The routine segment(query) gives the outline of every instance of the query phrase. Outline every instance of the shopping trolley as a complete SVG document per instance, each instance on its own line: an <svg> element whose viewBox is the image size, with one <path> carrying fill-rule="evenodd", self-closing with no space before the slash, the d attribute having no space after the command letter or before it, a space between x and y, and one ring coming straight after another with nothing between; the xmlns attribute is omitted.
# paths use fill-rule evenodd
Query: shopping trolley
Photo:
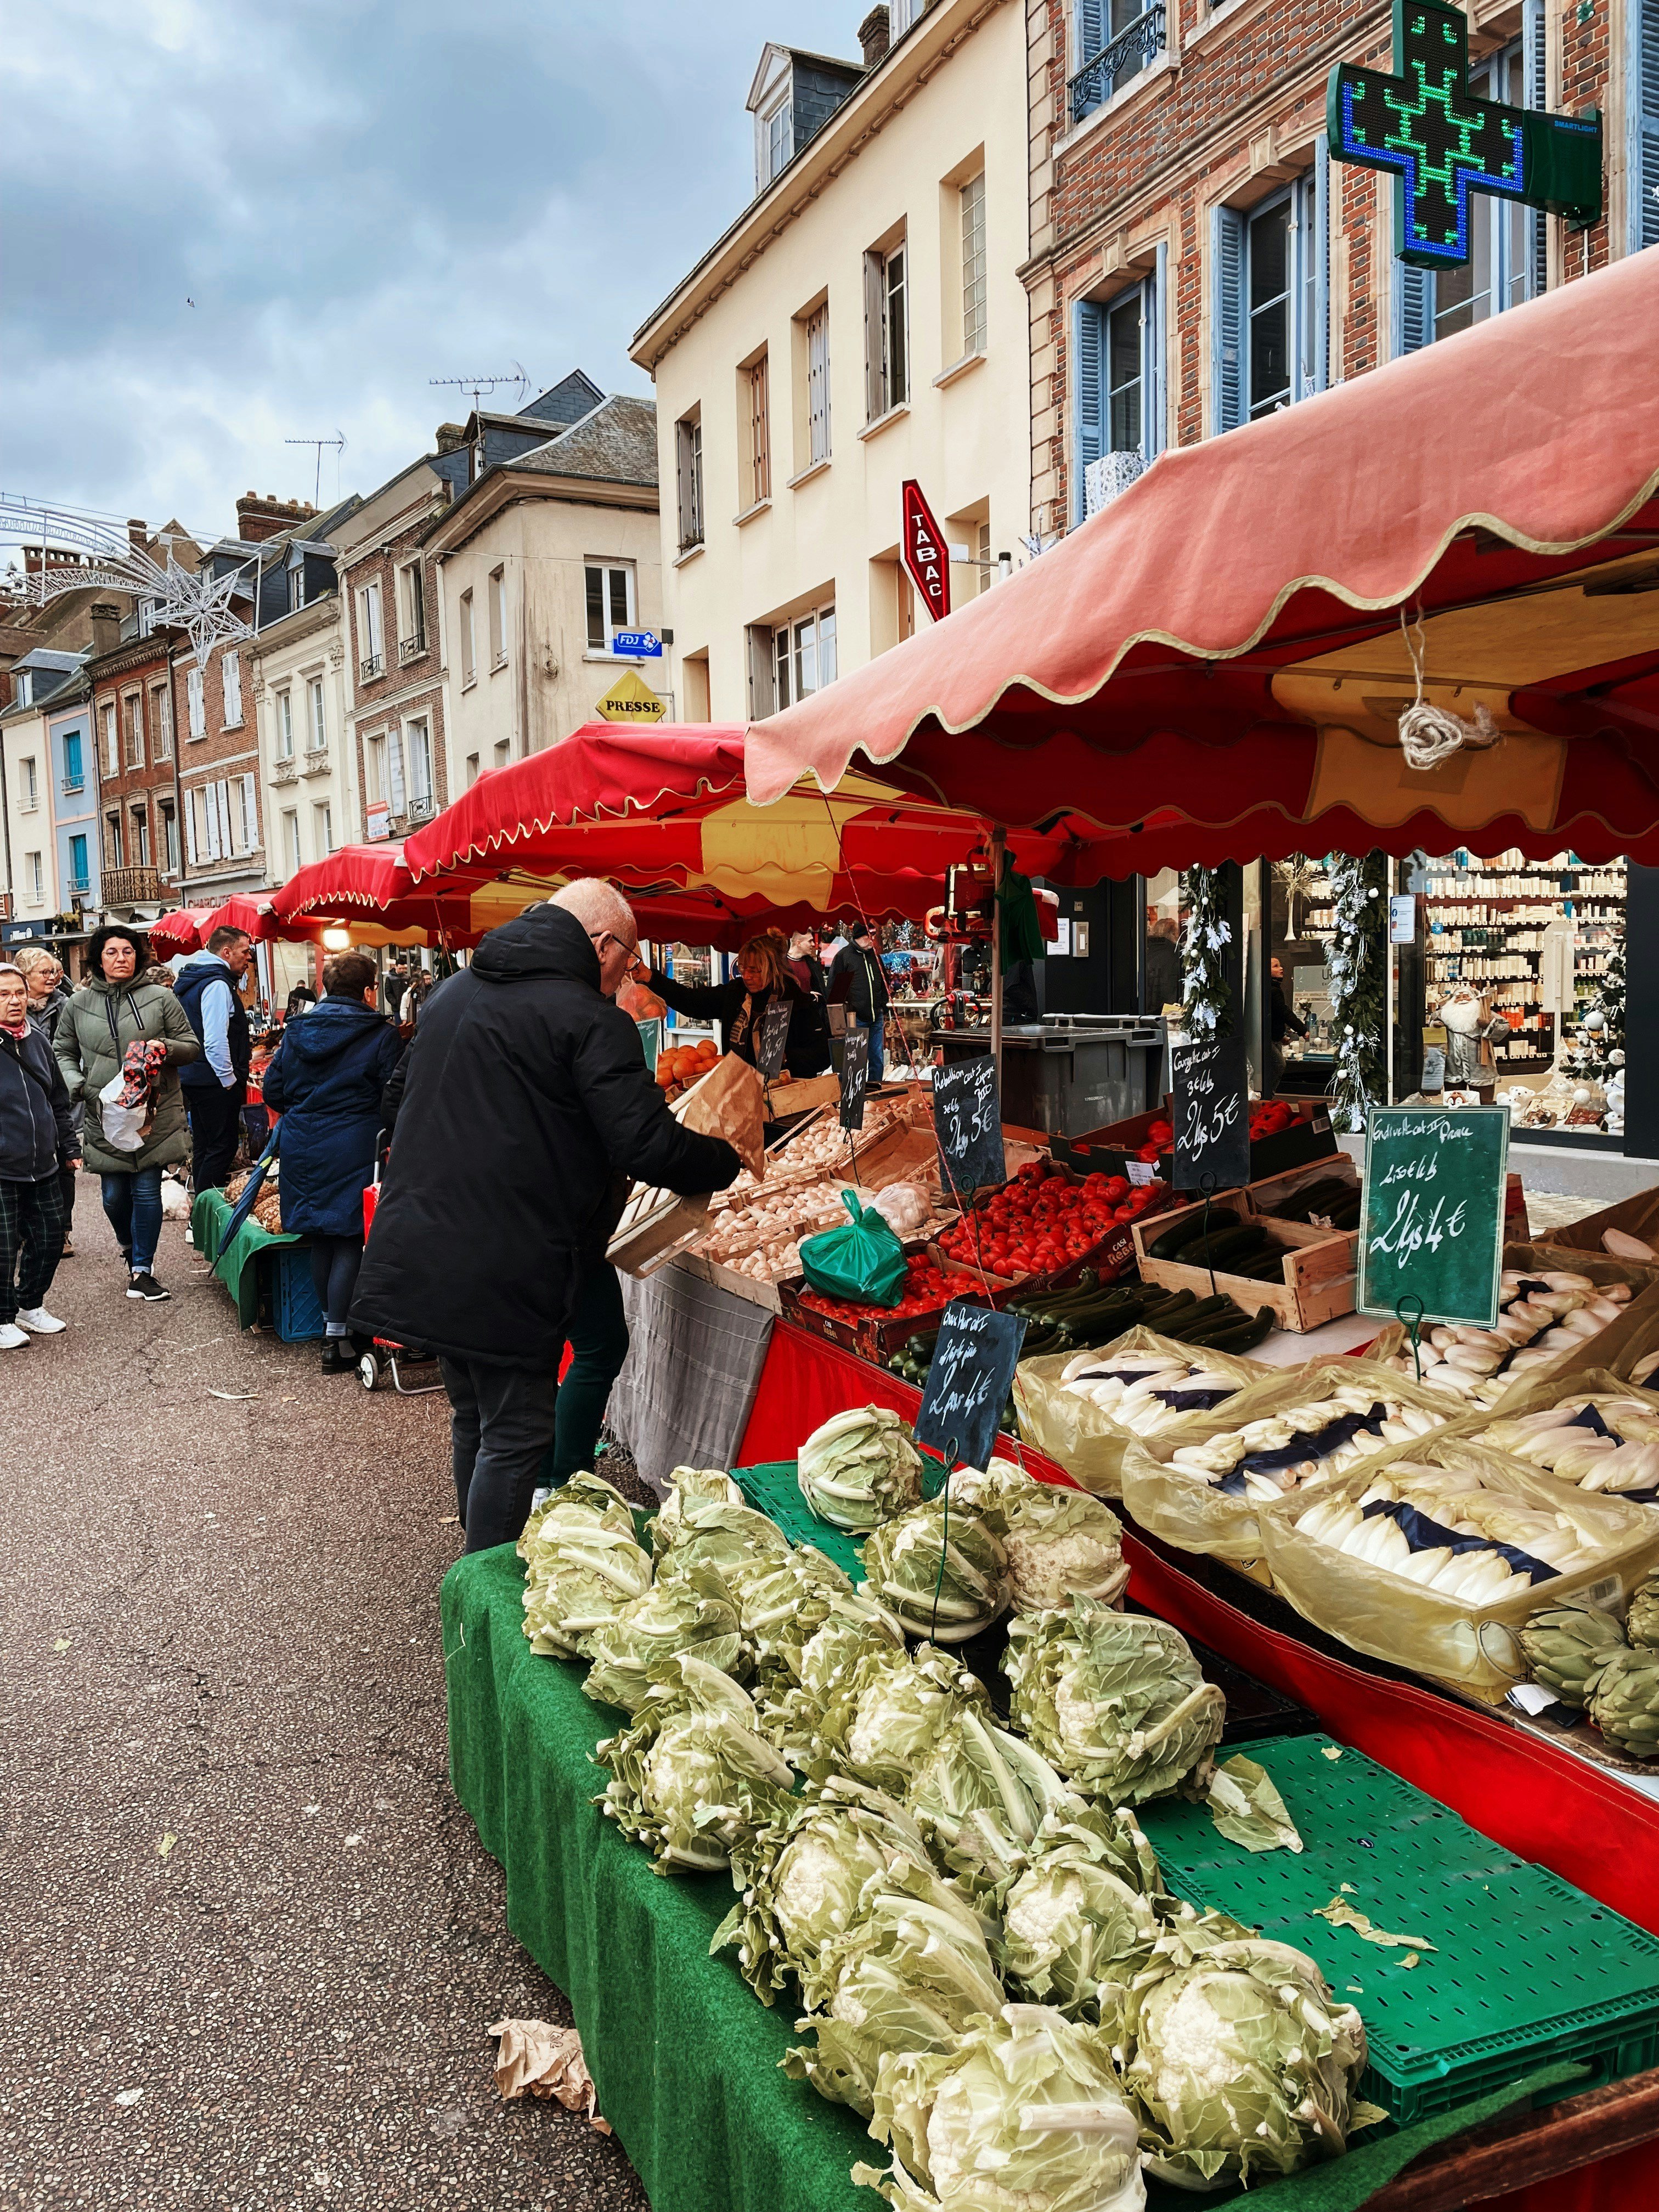
<svg viewBox="0 0 1659 2212"><path fill-rule="evenodd" d="M436 1370L436 1354L379 1336L359 1355L358 1376L366 1390L376 1390L384 1376L389 1376L394 1390L402 1395L426 1395L443 1389L441 1378L410 1383L402 1379L404 1368L416 1367ZM386 1154L385 1132L377 1134L374 1181L363 1192L364 1236L367 1242L378 1206L383 1164Z"/></svg>

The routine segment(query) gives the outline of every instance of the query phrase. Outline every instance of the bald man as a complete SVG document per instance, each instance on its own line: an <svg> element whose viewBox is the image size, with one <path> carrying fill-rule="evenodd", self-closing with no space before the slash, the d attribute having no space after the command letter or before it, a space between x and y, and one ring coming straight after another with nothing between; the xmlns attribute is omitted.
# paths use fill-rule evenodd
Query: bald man
<svg viewBox="0 0 1659 2212"><path fill-rule="evenodd" d="M544 1454L559 1480L590 1462L605 1394L628 1346L618 1282L605 1255L632 1179L691 1196L726 1188L740 1170L737 1153L722 1140L688 1132L672 1117L643 1057L638 1030L613 1000L638 954L637 930L628 903L611 884L584 880L485 936L471 964L428 998L410 1053L392 1152L350 1316L353 1328L437 1352L449 1398L458 1508L469 1552L518 1540ZM563 1388L556 1376L567 1340L575 1357Z"/></svg>

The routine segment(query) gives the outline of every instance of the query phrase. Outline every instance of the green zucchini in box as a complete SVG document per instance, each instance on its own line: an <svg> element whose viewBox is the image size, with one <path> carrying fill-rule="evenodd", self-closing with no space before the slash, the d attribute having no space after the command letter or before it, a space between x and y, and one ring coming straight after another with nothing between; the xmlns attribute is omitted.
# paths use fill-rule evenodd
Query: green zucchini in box
<svg viewBox="0 0 1659 2212"><path fill-rule="evenodd" d="M1487 1703L1498 1704L1529 1670L1516 1633L1540 1607L1622 1602L1659 1560L1659 1513L1608 1495L1589 1493L1449 1430L1427 1443L1387 1449L1311 1495L1291 1495L1260 1511L1260 1527L1274 1588L1315 1626L1374 1657L1416 1671Z"/></svg>
<svg viewBox="0 0 1659 2212"><path fill-rule="evenodd" d="M1271 1372L1245 1359L1162 1336L1149 1328L1135 1326L1099 1351L1061 1352L1021 1361L1015 1375L1014 1396L1023 1437L1057 1462L1085 1489L1102 1497L1121 1496L1120 1469L1124 1449L1137 1434L1178 1435L1191 1417L1211 1413Z"/></svg>
<svg viewBox="0 0 1659 2212"><path fill-rule="evenodd" d="M1264 1553L1259 1514L1263 1504L1289 1492L1324 1485L1370 1453L1437 1433L1454 1411L1444 1395L1424 1389L1370 1360L1331 1355L1292 1371L1275 1370L1212 1412L1185 1421L1181 1431L1133 1439L1125 1447L1121 1462L1121 1496L1130 1516L1156 1536L1181 1548L1235 1562L1258 1561Z"/></svg>

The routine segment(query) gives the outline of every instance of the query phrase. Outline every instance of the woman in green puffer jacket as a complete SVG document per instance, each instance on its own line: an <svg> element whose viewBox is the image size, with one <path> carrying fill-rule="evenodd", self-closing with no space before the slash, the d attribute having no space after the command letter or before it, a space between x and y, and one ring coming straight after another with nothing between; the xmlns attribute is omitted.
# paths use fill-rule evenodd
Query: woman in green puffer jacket
<svg viewBox="0 0 1659 2212"><path fill-rule="evenodd" d="M138 933L121 924L96 930L88 944L87 982L70 999L60 1017L52 1044L71 1098L84 1099L84 1164L100 1175L103 1206L127 1261L129 1297L155 1302L169 1296L155 1279L153 1267L162 1218L161 1182L162 1166L188 1158L190 1141L177 1067L202 1055L203 1047L191 1029L184 1009L169 988L137 981L149 963L148 944ZM157 1069L148 1127L137 1151L124 1151L104 1135L100 1092L121 1072L127 1048L137 1040L163 1046L165 1062Z"/></svg>

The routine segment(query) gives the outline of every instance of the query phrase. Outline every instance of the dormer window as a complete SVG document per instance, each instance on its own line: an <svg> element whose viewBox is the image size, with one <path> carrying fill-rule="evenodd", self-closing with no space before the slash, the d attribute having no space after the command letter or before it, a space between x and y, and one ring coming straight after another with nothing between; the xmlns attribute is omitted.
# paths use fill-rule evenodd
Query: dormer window
<svg viewBox="0 0 1659 2212"><path fill-rule="evenodd" d="M770 110L760 118L760 173L757 188L763 190L785 168L793 153L792 113L787 86Z"/></svg>
<svg viewBox="0 0 1659 2212"><path fill-rule="evenodd" d="M863 64L847 63L770 43L764 48L745 104L754 123L756 192L763 193L853 92L865 74Z"/></svg>
<svg viewBox="0 0 1659 2212"><path fill-rule="evenodd" d="M306 604L304 565L302 557L288 571L289 611L301 611Z"/></svg>

